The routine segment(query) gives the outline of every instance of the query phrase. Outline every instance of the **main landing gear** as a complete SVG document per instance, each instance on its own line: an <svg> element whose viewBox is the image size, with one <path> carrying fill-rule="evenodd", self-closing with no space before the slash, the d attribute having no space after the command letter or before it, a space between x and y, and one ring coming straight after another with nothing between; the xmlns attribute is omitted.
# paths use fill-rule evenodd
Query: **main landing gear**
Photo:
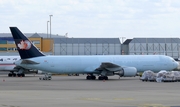
<svg viewBox="0 0 180 107"><path fill-rule="evenodd" d="M89 75L85 78L88 80L95 80L96 78L97 77L93 75ZM99 75L98 80L108 80L108 77L106 76L100 76Z"/></svg>
<svg viewBox="0 0 180 107"><path fill-rule="evenodd" d="M8 75L8 77L17 77L15 76L21 77L25 77L25 74L23 73L17 73L17 74L13 72L10 72Z"/></svg>
<svg viewBox="0 0 180 107"><path fill-rule="evenodd" d="M108 77L106 76L99 76L98 79L101 80L108 80Z"/></svg>
<svg viewBox="0 0 180 107"><path fill-rule="evenodd" d="M95 80L96 78L97 77L93 75L89 75L85 78L88 80Z"/></svg>

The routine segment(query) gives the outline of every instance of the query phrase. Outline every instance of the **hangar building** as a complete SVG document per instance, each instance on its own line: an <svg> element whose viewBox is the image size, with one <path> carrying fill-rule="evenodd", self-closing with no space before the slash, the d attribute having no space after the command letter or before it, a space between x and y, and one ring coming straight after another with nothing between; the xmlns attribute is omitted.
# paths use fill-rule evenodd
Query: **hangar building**
<svg viewBox="0 0 180 107"><path fill-rule="evenodd" d="M57 55L120 55L121 53L121 44L119 40L119 38L54 38L54 54Z"/></svg>
<svg viewBox="0 0 180 107"><path fill-rule="evenodd" d="M180 49L180 39L178 38L135 38L131 39L127 39L122 45L122 49L123 47L122 52L123 50L125 54L134 55L144 54L145 55L150 55L154 54L165 55L170 56L176 59L179 58L180 54L179 51L180 51L179 47Z"/></svg>

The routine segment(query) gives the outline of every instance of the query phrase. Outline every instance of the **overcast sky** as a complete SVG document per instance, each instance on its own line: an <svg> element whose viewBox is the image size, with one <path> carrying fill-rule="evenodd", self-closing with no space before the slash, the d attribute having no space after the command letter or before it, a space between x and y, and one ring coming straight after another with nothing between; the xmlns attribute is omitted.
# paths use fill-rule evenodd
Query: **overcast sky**
<svg viewBox="0 0 180 107"><path fill-rule="evenodd" d="M141 37L179 37L180 33L180 0L0 0L0 33L10 33L9 26L16 26L24 33L47 33L47 22L50 18L49 15L54 15L51 18L52 34L64 35L68 32L68 37L78 37L85 38L89 37L106 38L117 38L124 37L128 38Z"/></svg>

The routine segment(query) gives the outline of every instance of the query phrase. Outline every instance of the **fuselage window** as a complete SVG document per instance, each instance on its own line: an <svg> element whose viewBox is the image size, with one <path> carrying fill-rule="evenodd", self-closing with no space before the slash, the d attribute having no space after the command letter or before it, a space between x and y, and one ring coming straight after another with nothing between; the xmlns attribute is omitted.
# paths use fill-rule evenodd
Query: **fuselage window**
<svg viewBox="0 0 180 107"><path fill-rule="evenodd" d="M3 58L1 58L0 61L3 61Z"/></svg>

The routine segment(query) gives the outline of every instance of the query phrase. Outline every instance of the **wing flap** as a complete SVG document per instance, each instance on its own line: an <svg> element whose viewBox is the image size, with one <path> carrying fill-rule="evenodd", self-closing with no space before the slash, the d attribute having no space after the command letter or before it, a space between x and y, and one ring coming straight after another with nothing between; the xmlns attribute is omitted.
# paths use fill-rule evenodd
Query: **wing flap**
<svg viewBox="0 0 180 107"><path fill-rule="evenodd" d="M101 65L95 70L102 71L117 71L122 70L122 67L118 65L108 62L105 62L101 63Z"/></svg>

